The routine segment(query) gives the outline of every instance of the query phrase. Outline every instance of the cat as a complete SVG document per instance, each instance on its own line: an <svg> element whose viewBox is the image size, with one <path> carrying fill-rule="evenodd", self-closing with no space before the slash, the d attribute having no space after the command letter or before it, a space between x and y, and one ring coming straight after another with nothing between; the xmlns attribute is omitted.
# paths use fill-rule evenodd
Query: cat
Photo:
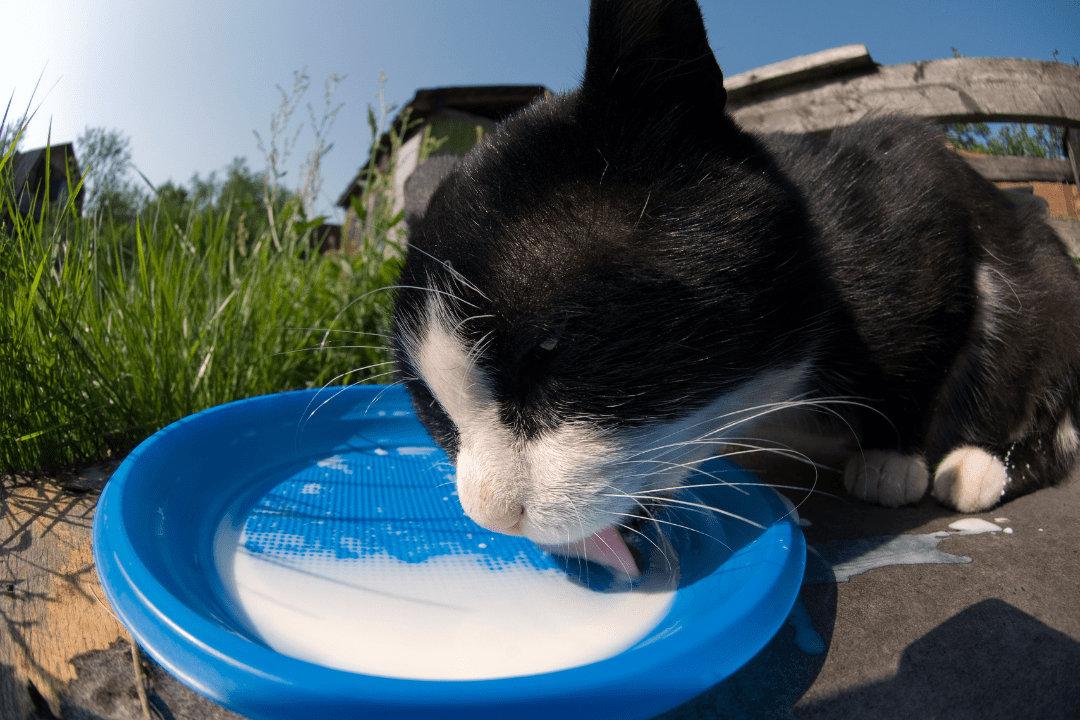
<svg viewBox="0 0 1080 720"><path fill-rule="evenodd" d="M611 532L693 474L695 465L724 448L783 448L769 439L772 418L795 410L830 415L857 434L858 445L843 467L844 485L856 498L893 507L918 501L929 491L949 508L972 513L1065 479L1075 468L1080 447L1080 272L1052 230L1032 210L1018 207L950 150L941 131L915 118L882 115L836 130L828 138L744 133L725 111L726 91L694 0L592 0L584 78L577 90L540 99L509 118L470 152L441 183L411 234L396 296L392 345L399 380L408 389L418 416L455 465L458 496L466 513L485 528L563 547Z"/></svg>

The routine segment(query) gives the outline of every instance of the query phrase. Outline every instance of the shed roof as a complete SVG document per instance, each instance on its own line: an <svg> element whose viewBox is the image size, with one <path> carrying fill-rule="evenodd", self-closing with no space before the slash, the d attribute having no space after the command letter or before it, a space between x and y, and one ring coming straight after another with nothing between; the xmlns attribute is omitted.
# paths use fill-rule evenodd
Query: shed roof
<svg viewBox="0 0 1080 720"><path fill-rule="evenodd" d="M29 213L34 202L34 198L46 177L47 162L50 179L49 196L50 203L61 199L59 194L61 187L66 190L69 176L73 185L79 181L81 175L72 143L64 143L15 153L12 158L12 168L17 206L20 213ZM85 187L80 187L76 199L76 205L80 212L85 194Z"/></svg>
<svg viewBox="0 0 1080 720"><path fill-rule="evenodd" d="M373 147L368 160L347 187L337 201L338 206L348 208L352 196L359 194L363 185L364 175L373 158L378 161L390 148L390 132L402 132L402 126L407 118L409 122L422 121L433 115L449 110L465 113L497 122L549 92L544 86L528 85L500 85L496 86L458 86L420 89L410 101L397 113L388 132L384 134ZM403 142L419 130L418 126L407 129L402 136Z"/></svg>

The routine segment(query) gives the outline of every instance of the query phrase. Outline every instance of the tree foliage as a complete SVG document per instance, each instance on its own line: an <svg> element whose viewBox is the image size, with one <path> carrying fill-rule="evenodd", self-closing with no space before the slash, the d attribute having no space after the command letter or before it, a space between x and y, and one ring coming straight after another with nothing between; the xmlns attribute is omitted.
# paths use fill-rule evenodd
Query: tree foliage
<svg viewBox="0 0 1080 720"><path fill-rule="evenodd" d="M948 125L947 134L954 146L965 150L994 155L1006 155L1045 158L1063 158L1063 127L1047 125L1020 123L965 123Z"/></svg>
<svg viewBox="0 0 1080 720"><path fill-rule="evenodd" d="M252 170L248 166L246 157L235 157L223 170L223 178L219 178L217 171L213 171L204 179L197 173L190 179L190 193L188 198L196 209L216 208L223 209L232 204L245 209L264 205L267 188L265 176ZM275 200L280 203L288 200L292 194L287 190L280 187L277 191L279 197Z"/></svg>
<svg viewBox="0 0 1080 720"><path fill-rule="evenodd" d="M952 123L946 127L946 133L953 145L964 150L986 154L1047 158L1064 158L1063 128L1059 126L1021 123ZM956 59L966 57L954 46L950 49ZM1053 53L1056 62L1058 50Z"/></svg>
<svg viewBox="0 0 1080 720"><path fill-rule="evenodd" d="M77 158L84 173L87 190L84 212L91 214L108 213L115 220L121 222L132 222L147 198L139 186L132 181L131 138L118 130L87 126L75 142Z"/></svg>
<svg viewBox="0 0 1080 720"><path fill-rule="evenodd" d="M220 171L212 171L205 177L196 172L186 185L170 180L154 188L144 177L136 182L131 175L137 171L131 159L131 138L117 130L88 126L76 141L76 151L89 191L83 214L90 216L101 215L117 224L131 224L139 214L163 213L174 221L180 221L189 213L211 210L223 213L229 209L234 226L239 215L255 208L265 208L268 184L265 175L249 168L246 157L236 157ZM294 198L294 193L283 187L277 187L272 204L279 209ZM146 190L139 184L145 181Z"/></svg>

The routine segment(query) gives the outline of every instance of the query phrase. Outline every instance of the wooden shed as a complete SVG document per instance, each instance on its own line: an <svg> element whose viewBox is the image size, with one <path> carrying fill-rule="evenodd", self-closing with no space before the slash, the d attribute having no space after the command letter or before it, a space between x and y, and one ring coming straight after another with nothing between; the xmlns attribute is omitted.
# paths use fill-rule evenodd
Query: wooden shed
<svg viewBox="0 0 1080 720"><path fill-rule="evenodd" d="M366 186L366 169L373 166L385 173L393 167L391 196L392 212L405 211L405 226L422 212L434 189L449 170L480 138L494 130L496 123L537 98L551 92L541 86L466 86L422 89L396 115L389 131L382 136L373 148L368 161L338 199L337 205L347 210L340 245L346 249L354 247L365 230L352 205L352 199L361 197ZM428 154L422 146L425 138L437 141L438 149ZM400 144L393 159L392 133L400 137Z"/></svg>
<svg viewBox="0 0 1080 720"><path fill-rule="evenodd" d="M66 143L34 149L29 151L14 153L11 161L16 208L20 215L40 218L46 194L50 205L65 205L69 198L69 187L73 188L82 179L72 143ZM86 188L80 187L74 201L77 213L81 214Z"/></svg>

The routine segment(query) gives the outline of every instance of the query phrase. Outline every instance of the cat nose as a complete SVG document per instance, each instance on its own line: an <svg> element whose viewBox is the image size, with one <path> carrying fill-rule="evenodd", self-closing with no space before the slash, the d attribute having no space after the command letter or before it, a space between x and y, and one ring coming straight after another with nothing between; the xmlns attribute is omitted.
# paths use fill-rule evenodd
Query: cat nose
<svg viewBox="0 0 1080 720"><path fill-rule="evenodd" d="M475 516L473 518L477 523L486 529L503 534L518 536L524 535L524 505L518 505L503 509L494 508L488 509L486 508Z"/></svg>

